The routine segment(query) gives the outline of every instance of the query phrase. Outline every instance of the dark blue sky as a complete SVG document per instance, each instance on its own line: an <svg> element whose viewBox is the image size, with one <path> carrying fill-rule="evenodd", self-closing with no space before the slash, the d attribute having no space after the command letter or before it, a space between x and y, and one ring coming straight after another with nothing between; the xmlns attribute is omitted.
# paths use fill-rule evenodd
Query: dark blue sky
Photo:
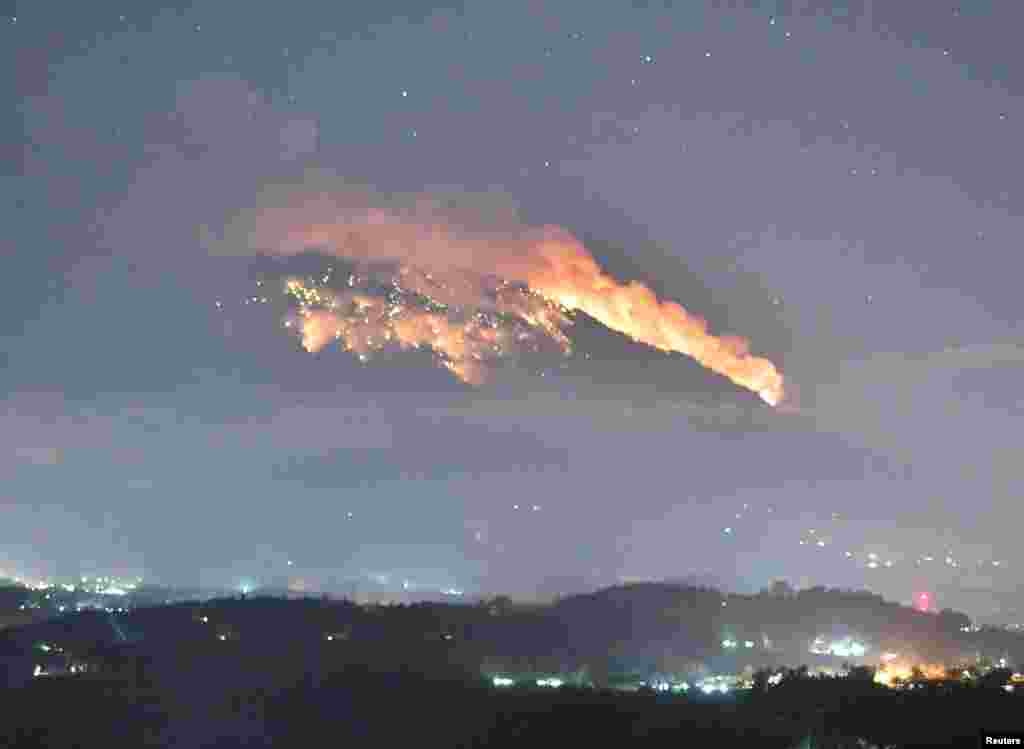
<svg viewBox="0 0 1024 749"><path fill-rule="evenodd" d="M553 577L608 582L620 577L666 577L707 570L751 587L783 574L797 581L869 586L905 598L917 586L1013 586L1023 478L1018 444L1024 175L1020 161L1024 58L1015 37L1024 13L1014 1L947 3L700 3L479 2L432 10L424 3L312 3L274 4L7 3L0 34L6 95L19 115L0 124L3 143L0 327L0 560L38 574L124 568L170 581L215 583L293 573L312 579L386 573L419 581L525 592ZM210 256L202 237L254 202L261 183L295 179L307 166L333 170L374 190L481 194L484 205L515 205L527 223L557 223L578 235L620 278L639 277L781 364L805 408L799 416L774 414L685 362L605 352L561 379L520 374L471 393L417 356L398 356L369 369L342 353L303 354L271 310L239 305L257 271L254 258ZM924 554L941 560L935 573L913 563ZM712 392L719 405L693 406Z"/></svg>

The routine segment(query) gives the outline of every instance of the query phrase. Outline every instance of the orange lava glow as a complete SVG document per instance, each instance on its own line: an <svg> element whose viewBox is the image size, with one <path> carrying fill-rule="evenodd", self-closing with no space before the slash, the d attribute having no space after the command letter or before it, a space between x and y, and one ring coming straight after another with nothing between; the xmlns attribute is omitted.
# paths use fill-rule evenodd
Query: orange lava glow
<svg viewBox="0 0 1024 749"><path fill-rule="evenodd" d="M736 384L756 393L769 405L776 406L783 400L785 393L782 375L770 361L750 354L748 342L743 338L728 336L719 337L709 333L705 320L690 314L678 303L658 299L652 290L639 283L621 284L603 272L585 248L574 239L559 230L550 233L538 244L538 254L545 262L530 272L526 280L530 288L566 308L583 312L609 328L659 350L686 354L713 372L723 375Z"/></svg>
<svg viewBox="0 0 1024 749"><path fill-rule="evenodd" d="M529 304L529 309L513 311L542 335L568 347L561 332L572 312L583 312L608 328L661 351L681 353L756 394L771 406L782 405L786 392L782 374L770 360L751 354L745 338L712 335L706 322L674 301L659 299L651 289L638 282L621 283L604 272L587 249L570 233L556 226L524 227L514 222L477 219L475 228L467 226L466 216L452 217L428 199L416 199L405 209L375 207L373 196L349 191L312 190L306 193L289 191L257 212L245 231L246 241L285 256L314 249L359 265L393 263L404 286L447 305L494 310L494 292L511 283L524 293L509 296L511 305ZM393 324L375 326L374 338L386 327L402 346L431 346L454 373L473 383L482 376L474 364L495 335L471 320L462 324L424 314L404 314ZM358 352L359 334L324 312L305 318L303 334L308 348L314 351L330 339L331 326ZM546 303L529 301L534 294Z"/></svg>
<svg viewBox="0 0 1024 749"><path fill-rule="evenodd" d="M463 382L477 386L487 380L488 363L520 348L524 340L533 340L534 336L476 315L458 322L445 315L367 295L357 294L347 297L330 297L325 308L302 307L300 327L303 348L316 353L335 340L365 363L373 353L389 347L408 349L428 348L435 352L444 366ZM541 311L523 312L524 322L533 328L546 332L546 326L554 324ZM298 280L291 280L287 286L294 296L308 290ZM547 335L565 352L569 343L558 330L556 335ZM322 295L316 294L320 303L326 303Z"/></svg>

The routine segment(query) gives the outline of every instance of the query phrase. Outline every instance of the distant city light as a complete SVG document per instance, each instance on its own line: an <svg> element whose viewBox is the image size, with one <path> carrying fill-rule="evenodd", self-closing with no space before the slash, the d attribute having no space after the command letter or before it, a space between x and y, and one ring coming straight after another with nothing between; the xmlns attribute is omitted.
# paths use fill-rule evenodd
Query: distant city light
<svg viewBox="0 0 1024 749"><path fill-rule="evenodd" d="M863 657L867 651L867 646L857 641L850 638L846 638L826 644L824 638L818 636L812 644L809 649L811 653L819 655L829 655L841 657Z"/></svg>
<svg viewBox="0 0 1024 749"><path fill-rule="evenodd" d="M555 678L544 678L535 680L537 686L557 688L563 685L563 679Z"/></svg>
<svg viewBox="0 0 1024 749"><path fill-rule="evenodd" d="M514 685L514 680L510 678L498 676L492 677L492 684L497 687L505 687Z"/></svg>

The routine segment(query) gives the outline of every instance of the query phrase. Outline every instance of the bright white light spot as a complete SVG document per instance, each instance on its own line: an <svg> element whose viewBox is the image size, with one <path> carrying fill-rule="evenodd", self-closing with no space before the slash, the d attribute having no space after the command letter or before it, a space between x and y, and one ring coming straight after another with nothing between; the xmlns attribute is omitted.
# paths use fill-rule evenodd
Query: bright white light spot
<svg viewBox="0 0 1024 749"><path fill-rule="evenodd" d="M536 680L537 686L557 688L561 686L565 682L558 678L544 678Z"/></svg>

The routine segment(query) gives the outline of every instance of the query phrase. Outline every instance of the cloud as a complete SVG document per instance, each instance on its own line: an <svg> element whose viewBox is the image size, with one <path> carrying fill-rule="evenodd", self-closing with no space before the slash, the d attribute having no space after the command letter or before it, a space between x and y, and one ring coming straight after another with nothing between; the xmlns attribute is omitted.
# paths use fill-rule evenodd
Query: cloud
<svg viewBox="0 0 1024 749"><path fill-rule="evenodd" d="M446 479L464 475L472 476L564 472L568 467L568 449L559 445L550 445L539 436L507 424L473 422L444 411L418 411L414 414L391 413L394 422L393 443L386 448L334 448L314 453L283 455L271 472L275 479L300 483L307 488L333 488L372 487L381 482L399 479L420 480Z"/></svg>
<svg viewBox="0 0 1024 749"><path fill-rule="evenodd" d="M22 447L14 449L14 455L17 460L36 465L56 466L62 463L63 453L60 448L49 447L41 448Z"/></svg>

